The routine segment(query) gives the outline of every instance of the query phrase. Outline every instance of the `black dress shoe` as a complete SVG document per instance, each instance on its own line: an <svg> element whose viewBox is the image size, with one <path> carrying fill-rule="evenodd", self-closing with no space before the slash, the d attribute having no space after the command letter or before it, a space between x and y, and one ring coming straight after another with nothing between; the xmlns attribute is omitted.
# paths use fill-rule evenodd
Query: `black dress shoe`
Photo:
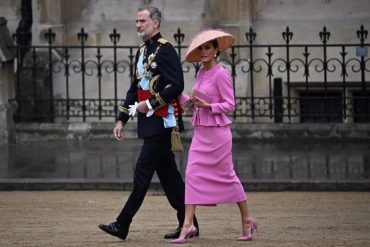
<svg viewBox="0 0 370 247"><path fill-rule="evenodd" d="M167 239L174 239L179 238L182 228L180 227L178 228L172 232L170 232L164 235L164 238ZM199 234L199 229L198 229L195 235L195 237L197 237L201 234ZM190 238L192 237L194 236L190 236Z"/></svg>
<svg viewBox="0 0 370 247"><path fill-rule="evenodd" d="M119 238L125 240L128 234L128 228L124 227L119 223L118 222L114 222L108 225L100 224L98 227L105 232L109 234Z"/></svg>

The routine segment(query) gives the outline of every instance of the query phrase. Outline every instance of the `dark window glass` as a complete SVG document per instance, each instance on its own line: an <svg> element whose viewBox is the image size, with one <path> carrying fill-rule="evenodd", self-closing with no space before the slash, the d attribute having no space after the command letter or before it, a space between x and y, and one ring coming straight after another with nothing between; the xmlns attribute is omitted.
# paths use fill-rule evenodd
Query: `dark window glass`
<svg viewBox="0 0 370 247"><path fill-rule="evenodd" d="M367 94L363 94L362 92L354 92L353 95L353 119L355 123L366 123L370 122L370 96L367 92Z"/></svg>
<svg viewBox="0 0 370 247"><path fill-rule="evenodd" d="M308 122L325 123L333 122L337 123L342 122L343 106L343 100L341 92L305 92L300 94L300 104L301 122L310 123Z"/></svg>

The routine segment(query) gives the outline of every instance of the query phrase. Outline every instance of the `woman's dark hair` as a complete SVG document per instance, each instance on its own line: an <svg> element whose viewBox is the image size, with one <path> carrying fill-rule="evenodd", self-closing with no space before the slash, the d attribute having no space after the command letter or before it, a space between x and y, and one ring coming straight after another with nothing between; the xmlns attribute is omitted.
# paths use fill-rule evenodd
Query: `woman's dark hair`
<svg viewBox="0 0 370 247"><path fill-rule="evenodd" d="M213 39L215 40L211 40L211 42L214 48L218 48L218 43L217 39ZM219 50L216 55L218 57L220 54Z"/></svg>

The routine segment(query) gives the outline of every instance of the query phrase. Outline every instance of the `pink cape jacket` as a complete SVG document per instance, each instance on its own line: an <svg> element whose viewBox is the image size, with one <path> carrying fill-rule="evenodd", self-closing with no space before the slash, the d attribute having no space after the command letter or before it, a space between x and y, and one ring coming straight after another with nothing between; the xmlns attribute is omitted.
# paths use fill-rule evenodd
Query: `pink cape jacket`
<svg viewBox="0 0 370 247"><path fill-rule="evenodd" d="M227 114L235 111L235 99L231 76L228 70L219 65L216 65L209 70L201 69L200 70L197 75L193 90L196 89L201 91L210 96L212 102L206 102L211 104L211 109L199 108L195 108L192 120L192 125L194 126L198 125L205 126L228 126L231 122ZM180 102L181 104L190 99L190 95L182 94L180 97Z"/></svg>

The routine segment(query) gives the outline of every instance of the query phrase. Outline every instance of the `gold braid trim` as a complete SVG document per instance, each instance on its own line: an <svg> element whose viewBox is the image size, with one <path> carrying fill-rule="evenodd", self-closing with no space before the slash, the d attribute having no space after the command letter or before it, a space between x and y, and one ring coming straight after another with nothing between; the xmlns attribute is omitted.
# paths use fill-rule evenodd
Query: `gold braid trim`
<svg viewBox="0 0 370 247"><path fill-rule="evenodd" d="M160 93L155 93L155 96L156 100L159 104L159 107L158 105L157 109L162 107L166 105L167 103L163 100L159 94Z"/></svg>
<svg viewBox="0 0 370 247"><path fill-rule="evenodd" d="M161 108L165 106L166 105L168 104L160 97L159 93L155 93L154 96L149 98L149 102L153 109L156 110Z"/></svg>
<svg viewBox="0 0 370 247"><path fill-rule="evenodd" d="M118 109L119 111L124 113L128 115L129 115L129 113L128 109L122 106L119 106Z"/></svg>
<svg viewBox="0 0 370 247"><path fill-rule="evenodd" d="M150 84L149 88L152 95L155 95L156 91L155 93L154 86L155 86L154 84L159 77L161 75L157 75L155 76L150 80Z"/></svg>

